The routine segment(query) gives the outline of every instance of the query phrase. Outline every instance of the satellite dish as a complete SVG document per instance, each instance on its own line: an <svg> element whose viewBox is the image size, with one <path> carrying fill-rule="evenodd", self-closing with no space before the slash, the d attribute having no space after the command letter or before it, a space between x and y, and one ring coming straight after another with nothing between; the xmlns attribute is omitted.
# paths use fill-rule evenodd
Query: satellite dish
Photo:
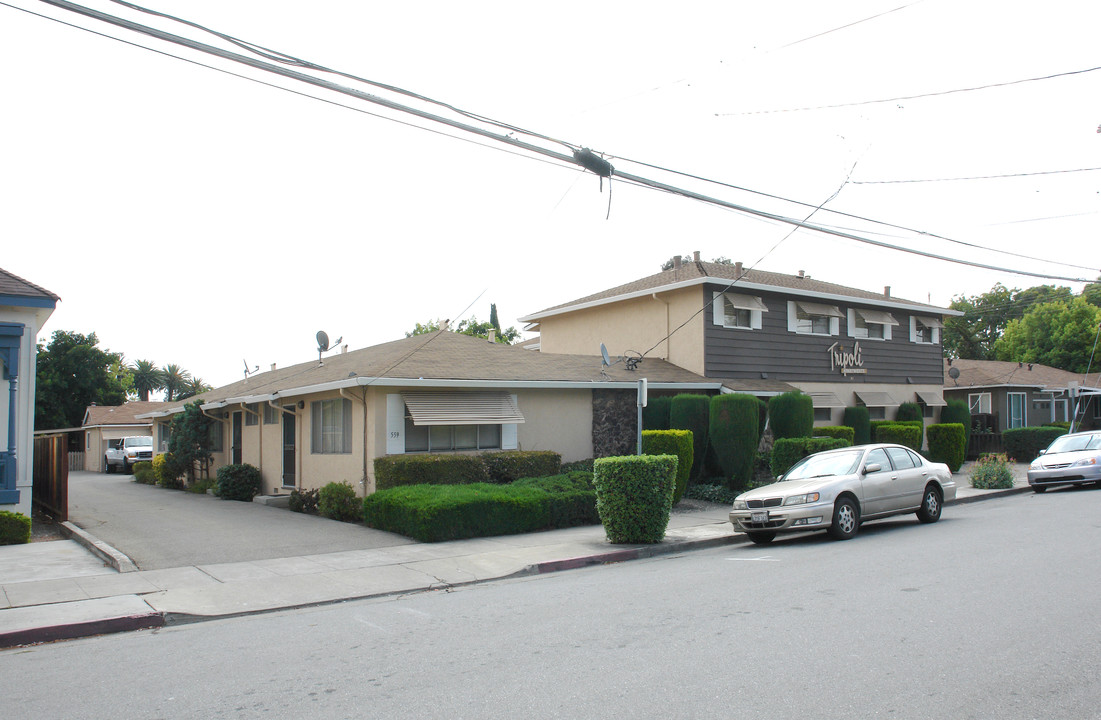
<svg viewBox="0 0 1101 720"><path fill-rule="evenodd" d="M322 330L317 332L316 337L319 349L322 352L328 350L329 346L329 339L327 333Z"/></svg>
<svg viewBox="0 0 1101 720"><path fill-rule="evenodd" d="M955 367L950 367L948 375L954 380L960 376L960 372L959 368Z"/></svg>
<svg viewBox="0 0 1101 720"><path fill-rule="evenodd" d="M610 366L612 364L606 347L604 343L601 343L600 348L602 359L602 363L604 367Z"/></svg>

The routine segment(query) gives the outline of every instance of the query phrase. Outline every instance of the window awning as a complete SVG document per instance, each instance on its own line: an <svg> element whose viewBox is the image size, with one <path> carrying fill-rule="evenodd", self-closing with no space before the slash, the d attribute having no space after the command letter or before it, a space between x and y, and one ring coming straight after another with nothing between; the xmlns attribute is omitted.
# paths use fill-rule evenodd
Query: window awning
<svg viewBox="0 0 1101 720"><path fill-rule="evenodd" d="M407 410L415 425L463 425L524 423L525 419L509 393L501 391L479 391L475 392L401 392Z"/></svg>
<svg viewBox="0 0 1101 720"><path fill-rule="evenodd" d="M923 316L915 316L918 321L922 323L925 327L934 328L944 328L943 324L938 318Z"/></svg>
<svg viewBox="0 0 1101 720"><path fill-rule="evenodd" d="M724 293L727 300L733 308L749 310L755 310L767 313L768 309L760 297L736 293Z"/></svg>
<svg viewBox="0 0 1101 720"><path fill-rule="evenodd" d="M856 311L866 323L896 326L900 324L890 313L882 311L857 308Z"/></svg>
<svg viewBox="0 0 1101 720"><path fill-rule="evenodd" d="M812 315L834 317L842 318L845 314L836 306L801 301L797 301L798 307L806 313Z"/></svg>
<svg viewBox="0 0 1101 720"><path fill-rule="evenodd" d="M830 408L845 407L845 404L833 392L811 392L812 404L814 408Z"/></svg>
<svg viewBox="0 0 1101 720"><path fill-rule="evenodd" d="M941 393L929 391L915 391L919 401L929 407L946 407L947 405L943 398Z"/></svg>
<svg viewBox="0 0 1101 720"><path fill-rule="evenodd" d="M855 391L856 396L861 403L869 407L885 407L899 405L887 392L863 391Z"/></svg>

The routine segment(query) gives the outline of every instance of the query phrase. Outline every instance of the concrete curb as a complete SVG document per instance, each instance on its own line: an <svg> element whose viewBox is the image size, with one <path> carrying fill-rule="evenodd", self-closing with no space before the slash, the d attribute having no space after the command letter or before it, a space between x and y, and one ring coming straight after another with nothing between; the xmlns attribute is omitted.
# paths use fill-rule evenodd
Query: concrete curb
<svg viewBox="0 0 1101 720"><path fill-rule="evenodd" d="M507 577L542 574L582 568L593 565L608 564L673 554L683 551L699 550L745 543L749 540L743 533L732 532L729 536L686 541L674 543L632 547L598 554L537 563Z"/></svg>
<svg viewBox="0 0 1101 720"><path fill-rule="evenodd" d="M60 524L62 532L67 538L77 541L95 555L103 560L117 571L121 573L133 572L139 569L129 557L106 543L101 541L69 521Z"/></svg>
<svg viewBox="0 0 1101 720"><path fill-rule="evenodd" d="M985 500L1022 493L1033 492L1032 486L1015 486L1012 488L1002 489L984 492L983 494L964 497L957 497L951 501L944 504L949 505L968 504Z"/></svg>
<svg viewBox="0 0 1101 720"><path fill-rule="evenodd" d="M137 595L126 595L8 609L4 611L3 625L0 629L0 649L11 647L135 630L163 627L166 622L163 613L155 610Z"/></svg>

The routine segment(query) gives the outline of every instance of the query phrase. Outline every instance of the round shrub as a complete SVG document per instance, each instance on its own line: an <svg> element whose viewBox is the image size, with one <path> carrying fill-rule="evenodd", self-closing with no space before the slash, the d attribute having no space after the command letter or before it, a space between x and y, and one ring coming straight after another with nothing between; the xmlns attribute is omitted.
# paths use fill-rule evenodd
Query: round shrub
<svg viewBox="0 0 1101 720"><path fill-rule="evenodd" d="M318 514L318 507L319 493L317 489L301 490L295 489L291 491L288 501L288 509L294 512L309 514Z"/></svg>
<svg viewBox="0 0 1101 720"><path fill-rule="evenodd" d="M929 455L931 461L945 463L954 474L959 470L965 459L966 435L966 428L960 423L941 423L928 425L927 432Z"/></svg>
<svg viewBox="0 0 1101 720"><path fill-rule="evenodd" d="M348 522L355 522L362 519L362 500L358 498L354 489L347 483L330 482L321 488L318 495L318 511L321 516L332 519Z"/></svg>
<svg viewBox="0 0 1101 720"><path fill-rule="evenodd" d="M871 424L869 412L867 406L855 406L844 408L842 424L854 429L853 445L863 445L871 443Z"/></svg>
<svg viewBox="0 0 1101 720"><path fill-rule="evenodd" d="M896 414L896 421L923 421L923 413L920 404L911 401L901 403L898 408Z"/></svg>
<svg viewBox="0 0 1101 720"><path fill-rule="evenodd" d="M649 456L648 455L601 458L594 462L594 482L597 498L597 510L609 541L613 543L658 543L663 539L668 525L676 476L677 457L673 455Z"/></svg>
<svg viewBox="0 0 1101 720"><path fill-rule="evenodd" d="M185 486L183 479L184 469L171 453L163 453L154 457L152 464L156 486L172 489L181 489Z"/></svg>
<svg viewBox="0 0 1101 720"><path fill-rule="evenodd" d="M813 411L813 402L810 396L798 391L793 391L772 397L768 404L769 408L770 426L775 439L803 437L811 436L814 422Z"/></svg>
<svg viewBox="0 0 1101 720"><path fill-rule="evenodd" d="M689 472L692 466L693 439L691 431L683 430L644 430L642 434L642 454L647 455L676 455L678 459L676 482L672 504L676 505L681 500L687 486Z"/></svg>
<svg viewBox="0 0 1101 720"><path fill-rule="evenodd" d="M1040 450L1045 448L1058 437L1066 433L1061 427L1024 427L1005 430L1002 435L1004 447L1009 458L1019 461L1031 461L1039 455Z"/></svg>
<svg viewBox="0 0 1101 720"><path fill-rule="evenodd" d="M710 424L710 442L728 485L732 489L744 487L751 481L755 467L758 442L759 402L756 397L746 394L726 394L713 397L711 403Z"/></svg>
<svg viewBox="0 0 1101 720"><path fill-rule="evenodd" d="M30 542L32 527L32 522L30 518L22 514L8 511L0 511L0 545L25 544Z"/></svg>
<svg viewBox="0 0 1101 720"><path fill-rule="evenodd" d="M689 476L696 479L702 475L708 448L709 432L710 399L707 395L681 393L671 399L669 429L690 430L693 434L693 463Z"/></svg>
<svg viewBox="0 0 1101 720"><path fill-rule="evenodd" d="M979 458L971 475L971 483L974 488L981 489L1007 489L1012 487L1014 482L1012 473L1008 466L1007 457L1003 454L988 454Z"/></svg>
<svg viewBox="0 0 1101 720"><path fill-rule="evenodd" d="M153 468L153 463L149 461L141 461L134 464L133 469L133 477L134 481L140 484L155 485L157 480L156 474Z"/></svg>
<svg viewBox="0 0 1101 720"><path fill-rule="evenodd" d="M218 468L214 488L214 494L223 499L249 502L261 491L261 474L257 468L248 464L232 464Z"/></svg>

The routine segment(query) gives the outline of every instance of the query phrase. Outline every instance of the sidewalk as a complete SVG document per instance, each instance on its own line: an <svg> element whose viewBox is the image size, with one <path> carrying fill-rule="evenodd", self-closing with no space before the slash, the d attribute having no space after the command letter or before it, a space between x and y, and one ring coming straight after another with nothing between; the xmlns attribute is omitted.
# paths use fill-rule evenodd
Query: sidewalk
<svg viewBox="0 0 1101 720"><path fill-rule="evenodd" d="M537 574L747 542L744 535L732 531L727 506L686 501L673 511L665 540L657 545L611 545L599 525L523 534L262 560L140 571L125 556L72 525L73 539L0 548L0 648L185 622L411 592L440 589L503 578ZM968 487L968 464L955 474L958 504L1028 490L1024 466L1015 469L1016 486L1009 490L978 490Z"/></svg>

